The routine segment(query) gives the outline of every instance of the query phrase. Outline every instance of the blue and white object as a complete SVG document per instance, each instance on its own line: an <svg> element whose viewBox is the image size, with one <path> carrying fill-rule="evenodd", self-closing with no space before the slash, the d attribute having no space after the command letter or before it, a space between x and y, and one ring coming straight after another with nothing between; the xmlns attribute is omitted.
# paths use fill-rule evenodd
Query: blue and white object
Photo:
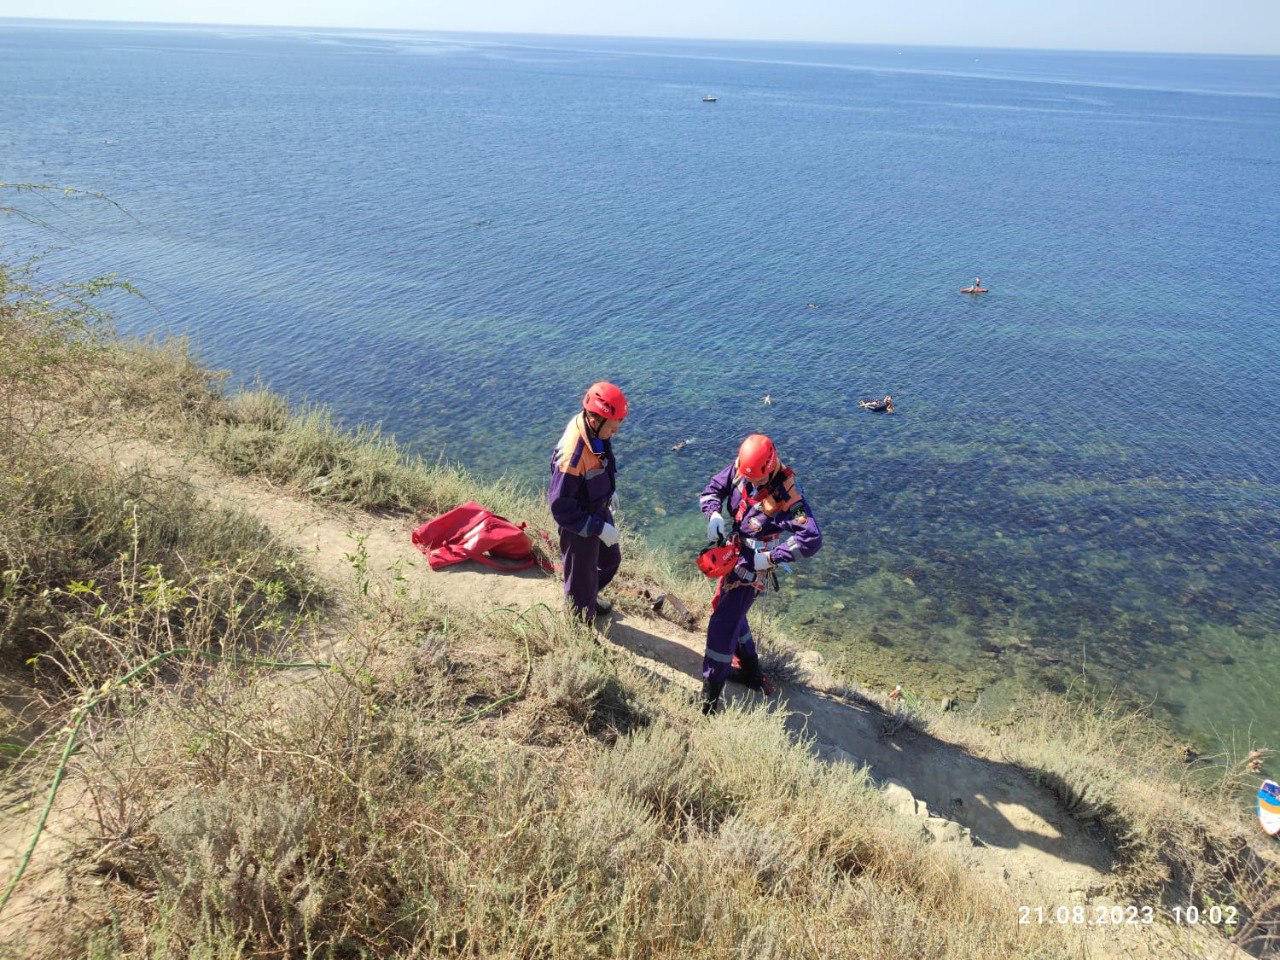
<svg viewBox="0 0 1280 960"><path fill-rule="evenodd" d="M1280 835L1280 785L1270 780L1265 780L1261 785L1258 795L1258 812L1260 821L1265 832L1269 835L1274 837Z"/></svg>

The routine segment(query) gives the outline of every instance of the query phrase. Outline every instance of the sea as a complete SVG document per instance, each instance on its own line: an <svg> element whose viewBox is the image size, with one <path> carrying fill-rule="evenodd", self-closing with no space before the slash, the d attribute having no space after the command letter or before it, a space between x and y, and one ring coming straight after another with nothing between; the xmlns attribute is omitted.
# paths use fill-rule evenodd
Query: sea
<svg viewBox="0 0 1280 960"><path fill-rule="evenodd" d="M0 220L7 256L46 246L50 276L123 275L145 295L112 304L124 333L189 336L204 362L302 401L328 404L345 423L376 422L424 456L544 485L552 446L589 382L607 378L625 388L633 408L618 441L623 522L684 563L703 542L697 495L749 432L769 433L796 474L826 537L822 553L781 577L781 591L761 602L865 683L956 695L962 706L1003 704L1042 690L1081 690L1148 710L1209 753L1280 742L1280 58L0 20L0 181L70 186L104 196L0 194L36 218ZM873 415L857 402L889 394L896 412ZM960 294L978 276L989 294Z"/></svg>

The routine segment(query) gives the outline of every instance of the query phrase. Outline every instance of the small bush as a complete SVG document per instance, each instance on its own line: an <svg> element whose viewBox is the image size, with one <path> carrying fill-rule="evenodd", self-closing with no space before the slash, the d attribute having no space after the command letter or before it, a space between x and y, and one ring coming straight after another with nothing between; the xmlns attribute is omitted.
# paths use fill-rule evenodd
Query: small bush
<svg viewBox="0 0 1280 960"><path fill-rule="evenodd" d="M48 457L48 434L65 426L62 398L76 392L101 355L107 334L106 315L95 301L107 290L132 288L109 275L84 282L48 282L41 277L41 256L7 259L0 252L0 457L5 461L36 459L57 461L57 456ZM11 208L0 206L0 215L13 212Z"/></svg>
<svg viewBox="0 0 1280 960"><path fill-rule="evenodd" d="M595 776L622 796L640 801L657 816L674 823L693 821L708 826L734 810L729 798L707 781L686 736L667 724L657 723L634 734L597 758Z"/></svg>
<svg viewBox="0 0 1280 960"><path fill-rule="evenodd" d="M282 431L288 424L291 414L287 401L281 396L264 389L258 389L234 394L231 399L231 413L238 424L258 426L266 431L277 432Z"/></svg>
<svg viewBox="0 0 1280 960"><path fill-rule="evenodd" d="M785 640L776 640L760 648L760 661L763 672L775 683L796 683L804 680L805 670L800 660L800 649Z"/></svg>
<svg viewBox="0 0 1280 960"><path fill-rule="evenodd" d="M227 372L211 370L200 363L186 338L159 339L149 338L132 340L107 340L95 366L79 389L71 395L89 413L105 420L150 433L167 424L169 433L190 438L202 424L226 419L229 415L228 402L223 391Z"/></svg>
<svg viewBox="0 0 1280 960"><path fill-rule="evenodd" d="M169 922L194 929L204 926L211 932L287 951L304 941L324 906L323 891L309 861L307 845L315 811L310 799L289 798L266 784L244 791L245 784L222 783L209 795L194 794L175 804L157 819L155 831L160 840L154 861L154 874L170 907Z"/></svg>
<svg viewBox="0 0 1280 960"><path fill-rule="evenodd" d="M550 702L564 709L577 720L585 723L594 715L598 696L612 680L612 673L605 664L580 658L570 653L566 653L542 659L535 670L535 681Z"/></svg>
<svg viewBox="0 0 1280 960"><path fill-rule="evenodd" d="M806 865L809 852L799 839L792 834L786 825L770 825L760 826L748 820L734 816L721 825L713 840L713 855L737 871L753 875L763 891L772 893L792 880Z"/></svg>

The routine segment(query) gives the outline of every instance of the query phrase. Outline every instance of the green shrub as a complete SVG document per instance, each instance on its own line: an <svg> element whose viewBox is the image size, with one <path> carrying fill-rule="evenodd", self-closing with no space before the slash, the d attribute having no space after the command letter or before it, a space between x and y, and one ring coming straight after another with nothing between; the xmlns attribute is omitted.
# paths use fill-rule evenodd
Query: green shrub
<svg viewBox="0 0 1280 960"><path fill-rule="evenodd" d="M12 474L0 488L0 573L0 654L12 664L58 647L84 665L96 663L84 681L92 684L160 649L180 644L218 648L239 643L256 644L313 597L316 587L296 557L279 545L261 523L233 510L211 508L183 484L151 477L143 467L122 473L71 464Z"/></svg>

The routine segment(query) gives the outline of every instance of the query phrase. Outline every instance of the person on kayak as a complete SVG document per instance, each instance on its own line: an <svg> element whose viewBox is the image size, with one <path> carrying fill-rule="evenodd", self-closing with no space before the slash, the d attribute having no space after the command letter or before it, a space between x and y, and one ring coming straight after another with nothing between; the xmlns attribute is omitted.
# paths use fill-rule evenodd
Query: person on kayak
<svg viewBox="0 0 1280 960"><path fill-rule="evenodd" d="M626 397L618 387L608 382L598 382L587 389L581 411L570 421L552 454L549 492L550 510L559 528L565 594L572 613L590 623L598 613L608 615L613 605L597 596L612 580L621 563L618 531L613 518L618 506L616 491L616 465L611 442L629 411Z"/></svg>
<svg viewBox="0 0 1280 960"><path fill-rule="evenodd" d="M976 277L973 283L973 289L976 290L981 288L981 281L980 277Z"/></svg>
<svg viewBox="0 0 1280 960"><path fill-rule="evenodd" d="M712 604L702 671L702 711L709 714L718 710L725 681L732 678L753 689L765 689L766 685L747 615L758 593L775 577L774 567L814 555L822 545L822 534L789 467L782 465L771 439L758 433L744 439L734 462L711 478L700 498L700 507L708 519L707 540L714 542L737 536L738 558L735 567L720 579ZM740 666L734 673L735 654Z"/></svg>

